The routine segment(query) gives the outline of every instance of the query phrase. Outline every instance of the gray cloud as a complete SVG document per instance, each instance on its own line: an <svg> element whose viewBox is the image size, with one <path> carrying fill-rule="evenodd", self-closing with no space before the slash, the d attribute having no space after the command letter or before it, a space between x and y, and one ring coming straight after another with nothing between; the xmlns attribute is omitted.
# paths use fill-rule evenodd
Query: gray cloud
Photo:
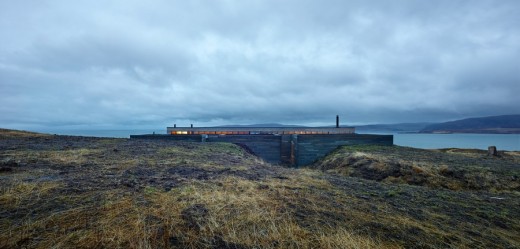
<svg viewBox="0 0 520 249"><path fill-rule="evenodd" d="M474 116L518 113L520 106L517 96L520 90L520 22L518 1L358 1L174 1L124 1L100 4L87 1L21 1L0 3L0 126L9 127L23 126L100 125L123 127L152 126L161 127L175 122L207 124L280 122L285 123L318 124L328 123L338 113L351 123L438 121Z"/></svg>

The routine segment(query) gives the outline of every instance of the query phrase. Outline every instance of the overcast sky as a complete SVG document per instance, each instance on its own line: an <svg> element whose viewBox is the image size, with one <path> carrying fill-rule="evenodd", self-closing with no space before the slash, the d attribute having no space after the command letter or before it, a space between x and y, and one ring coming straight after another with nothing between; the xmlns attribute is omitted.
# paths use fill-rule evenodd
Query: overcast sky
<svg viewBox="0 0 520 249"><path fill-rule="evenodd" d="M273 123L319 125L334 125L336 113L340 115L344 124L352 124L443 121L469 117L520 113L520 1L508 0L364 1L248 0L155 1L52 1L0 0L0 127L19 128L44 127L161 127L169 125L212 125L258 123Z"/></svg>

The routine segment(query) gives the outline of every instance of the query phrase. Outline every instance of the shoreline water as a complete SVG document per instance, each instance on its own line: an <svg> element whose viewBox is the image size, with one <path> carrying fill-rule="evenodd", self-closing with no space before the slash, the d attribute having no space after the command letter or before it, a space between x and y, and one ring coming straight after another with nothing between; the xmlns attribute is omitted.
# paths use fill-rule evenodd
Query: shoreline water
<svg viewBox="0 0 520 249"><path fill-rule="evenodd" d="M499 150L520 151L520 134L484 134L462 133L439 134L429 133L403 133L381 132L374 131L376 132L364 132L367 134L389 134L394 135L394 143L395 145L426 149L458 148L469 149L479 149L486 150L490 146L496 146Z"/></svg>

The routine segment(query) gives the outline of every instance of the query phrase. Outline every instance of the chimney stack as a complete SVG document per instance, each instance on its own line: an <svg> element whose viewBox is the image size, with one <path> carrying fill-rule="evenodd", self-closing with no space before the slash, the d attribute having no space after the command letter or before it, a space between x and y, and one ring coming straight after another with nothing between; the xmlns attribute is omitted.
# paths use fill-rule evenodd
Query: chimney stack
<svg viewBox="0 0 520 249"><path fill-rule="evenodd" d="M193 124L191 124L191 128L193 128Z"/></svg>
<svg viewBox="0 0 520 249"><path fill-rule="evenodd" d="M339 115L337 115L336 118L336 128L339 128Z"/></svg>
<svg viewBox="0 0 520 249"><path fill-rule="evenodd" d="M174 124L174 128L176 128L176 124Z"/></svg>

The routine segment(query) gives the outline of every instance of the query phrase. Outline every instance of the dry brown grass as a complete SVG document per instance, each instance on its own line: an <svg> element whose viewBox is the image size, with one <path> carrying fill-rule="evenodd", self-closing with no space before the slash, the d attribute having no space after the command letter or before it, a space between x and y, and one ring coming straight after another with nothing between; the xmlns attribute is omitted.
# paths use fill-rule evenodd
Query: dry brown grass
<svg viewBox="0 0 520 249"><path fill-rule="evenodd" d="M0 128L0 139L4 139L21 138L25 138L44 137L49 137L53 135L40 133L31 132L27 131L17 130L4 129Z"/></svg>
<svg viewBox="0 0 520 249"><path fill-rule="evenodd" d="M77 165L82 164L88 162L88 158L94 155L99 154L100 150L96 149L81 148L79 149L53 150L32 150L14 151L10 151L5 155L11 158L19 158L19 161L28 162L43 162L51 164L60 165L66 165L73 164Z"/></svg>
<svg viewBox="0 0 520 249"><path fill-rule="evenodd" d="M452 248L519 247L520 237L517 232L520 228L518 192L496 194L441 190L392 183L389 179L379 182L340 176L314 169L288 169L267 164L231 144L215 144L148 142L104 139L83 141L76 138L63 138L55 137L56 141L17 142L5 147L19 146L17 150L0 150L0 157L10 159L12 171L0 172L0 248L411 248ZM423 167L424 162L416 161L411 164L410 171L413 176L426 176L435 173L434 168ZM372 171L385 171L391 169L383 160L370 165ZM371 159L384 157L370 151L358 151L356 155ZM449 175L452 169L448 164L440 169ZM404 178L394 178L396 182L408 180Z"/></svg>
<svg viewBox="0 0 520 249"><path fill-rule="evenodd" d="M171 224L164 229L170 232L169 237L178 238L187 248L201 248L213 245L219 240L225 241L229 245L238 245L248 248L373 248L381 245L377 242L370 238L356 235L343 228L321 227L319 233L312 232L300 225L292 216L287 207L287 199L298 198L287 188L305 182L314 187L331 187L328 183L303 177L298 179L298 183L275 179L259 182L255 182L233 177L226 177L220 181L211 183L196 181L185 187L162 193L154 193L148 196L151 202L151 212L156 217L166 217L165 224ZM185 212L192 209L191 213Z"/></svg>
<svg viewBox="0 0 520 249"><path fill-rule="evenodd" d="M14 207L18 206L22 203L31 201L32 202L37 202L42 198L46 198L50 191L59 187L61 183L53 182L27 182L16 180L7 186L0 187L0 205L6 207Z"/></svg>
<svg viewBox="0 0 520 249"><path fill-rule="evenodd" d="M38 248L67 248L71 247L82 248L104 247L115 248L162 248L172 246L178 248L210 248L222 246L248 248L376 248L384 245L379 240L355 233L347 227L321 226L312 231L298 223L293 217L288 204L301 197L289 189L303 182L309 187L327 189L331 187L327 181L311 179L308 175L294 180L285 181L278 179L256 182L234 177L228 177L215 182L195 181L183 187L166 192L150 188L145 189L143 195L128 195L112 191L104 193L103 204L99 206L92 204L66 209L35 220L25 218L21 225L0 235L5 247L16 247L20 242L31 240L26 246ZM23 192L27 196L50 197L45 195L54 185L47 184L35 186L22 184L10 189L2 196L2 204L9 203L21 204L12 194ZM319 205L311 202L310 209L320 209ZM305 192L305 187L299 190ZM308 196L312 199L318 196Z"/></svg>

